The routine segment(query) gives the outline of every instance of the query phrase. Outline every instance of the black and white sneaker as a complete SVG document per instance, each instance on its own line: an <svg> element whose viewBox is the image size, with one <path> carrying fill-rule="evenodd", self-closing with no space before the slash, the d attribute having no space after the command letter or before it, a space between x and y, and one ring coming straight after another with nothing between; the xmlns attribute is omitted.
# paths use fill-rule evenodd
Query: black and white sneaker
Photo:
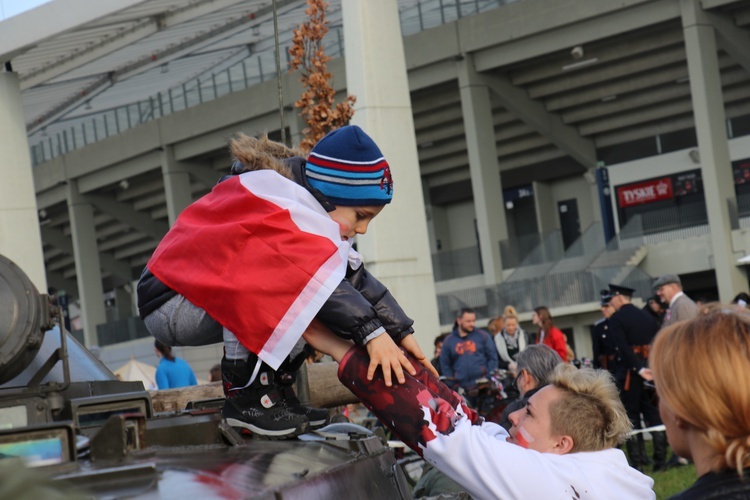
<svg viewBox="0 0 750 500"><path fill-rule="evenodd" d="M320 428L326 425L329 421L330 415L329 410L311 407L303 405L298 398L293 390L292 386L279 386L282 392L283 404L289 412L306 417L309 422L310 428L312 430Z"/></svg>
<svg viewBox="0 0 750 500"><path fill-rule="evenodd" d="M309 421L305 416L293 413L282 403L279 395L274 390L272 393L261 396L258 403L252 404L243 404L249 401L245 398L231 398L226 400L223 410L223 414L228 425L235 428L248 430L255 436L261 439L279 440L292 438L309 431L310 427Z"/></svg>

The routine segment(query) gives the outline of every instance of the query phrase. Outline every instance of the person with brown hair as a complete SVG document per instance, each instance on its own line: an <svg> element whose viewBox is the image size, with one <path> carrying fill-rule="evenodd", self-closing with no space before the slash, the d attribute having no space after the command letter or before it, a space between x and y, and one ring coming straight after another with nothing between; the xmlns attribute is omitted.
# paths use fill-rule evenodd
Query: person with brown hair
<svg viewBox="0 0 750 500"><path fill-rule="evenodd" d="M548 346L557 352L561 359L566 360L568 356L566 340L563 332L554 325L550 311L546 306L540 306L534 309L532 319L532 323L540 328L537 335L536 344L543 344Z"/></svg>
<svg viewBox="0 0 750 500"><path fill-rule="evenodd" d="M160 360L155 376L158 389L166 389L183 387L197 385L197 381L193 371L187 362L173 355L171 347L157 340L154 343L154 349L157 356Z"/></svg>
<svg viewBox="0 0 750 500"><path fill-rule="evenodd" d="M488 322L486 330L494 337L503 329L504 325L504 316L500 316L493 318Z"/></svg>
<svg viewBox="0 0 750 500"><path fill-rule="evenodd" d="M434 356L431 362L434 367L438 373L438 375L442 375L442 369L440 363L440 356L442 349L443 343L450 333L444 333L437 336L434 340Z"/></svg>
<svg viewBox="0 0 750 500"><path fill-rule="evenodd" d="M671 326L661 331L654 342L650 357L651 371L659 398L659 410L666 429L669 442L676 453L693 461L699 478L692 487L671 498L681 500L719 498L750 498L750 366L750 315L735 309L718 306L694 319Z"/></svg>
<svg viewBox="0 0 750 500"><path fill-rule="evenodd" d="M476 313L473 308L465 307L459 310L457 314L457 326L444 341L441 350L439 357L442 375L452 379L451 385L456 389L460 387L468 391L475 387L477 379L487 376L498 367L498 357L496 348L491 336L488 332L476 327ZM476 397L471 397L472 405Z"/></svg>
<svg viewBox="0 0 750 500"><path fill-rule="evenodd" d="M221 381L221 365L219 364L214 364L216 365L212 366L209 372L209 376L208 381L211 382L217 382Z"/></svg>

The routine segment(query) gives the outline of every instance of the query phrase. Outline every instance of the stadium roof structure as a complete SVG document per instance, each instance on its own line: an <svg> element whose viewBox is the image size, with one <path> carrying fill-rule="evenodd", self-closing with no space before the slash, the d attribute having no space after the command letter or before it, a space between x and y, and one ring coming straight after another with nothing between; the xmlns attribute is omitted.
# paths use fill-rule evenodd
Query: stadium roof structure
<svg viewBox="0 0 750 500"><path fill-rule="evenodd" d="M0 23L0 61L9 62L20 79L27 130L31 135L58 122L89 115L132 102L176 86L207 72L217 72L251 54L274 50L273 7L270 0L81 0L55 0ZM301 0L277 0L277 7L282 43L288 43L292 29L300 24L305 17L305 2ZM331 22L340 22L340 6L331 8Z"/></svg>
<svg viewBox="0 0 750 500"><path fill-rule="evenodd" d="M32 146L42 130L47 136L75 121L173 89L202 76L216 74L249 57L258 57L261 75L275 74L273 0L96 0L54 0L38 7L0 22L0 62L9 63L20 78L26 124ZM277 0L278 27L284 70L288 61L286 51L291 42L292 31L306 19L304 0ZM341 45L341 2L333 0L326 14L330 24L329 43ZM418 4L438 4L437 1L398 0L400 10L415 9ZM436 9L426 7L418 12L422 20L442 15Z"/></svg>
<svg viewBox="0 0 750 500"><path fill-rule="evenodd" d="M544 0L398 0L418 147L420 173L436 204L469 199L472 191L458 66L471 58L480 83L489 89L498 162L504 188L581 174L601 160L616 164L633 149L648 149L654 155L694 145L694 115L681 5L678 0L583 0L561 3ZM56 156L64 156L91 143L119 132L114 127L136 129L149 118L194 106L221 85L227 94L239 80L243 86L275 78L272 0L55 0L0 23L0 64L9 61L19 76L33 162L51 179ZM117 202L117 210L97 210L95 222L100 251L117 258L127 272L142 266L168 222L162 175L158 168L139 173L129 158L113 159L81 154L71 158L102 163L95 189L102 208L107 200ZM750 0L703 0L699 3L717 34L718 62L726 116L738 128L750 126ZM50 184L38 199L47 270L71 280L76 276L64 190ZM280 44L284 53L295 28L305 19L305 0L277 0ZM327 54L341 56L341 0L331 0L328 17L331 25ZM210 171L205 182L194 182L193 196L206 191L218 176ZM154 115L154 95L164 97L165 110ZM190 158L211 161L210 152L200 151ZM271 104L258 111L269 115Z"/></svg>

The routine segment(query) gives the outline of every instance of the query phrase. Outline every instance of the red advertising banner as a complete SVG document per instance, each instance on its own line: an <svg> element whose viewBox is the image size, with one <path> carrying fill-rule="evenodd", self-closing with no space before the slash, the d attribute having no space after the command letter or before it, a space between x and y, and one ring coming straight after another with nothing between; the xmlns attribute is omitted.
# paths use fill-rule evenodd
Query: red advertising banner
<svg viewBox="0 0 750 500"><path fill-rule="evenodd" d="M670 177L657 179L629 185L617 188L618 202L620 208L624 208L635 205L649 203L673 198L673 192L672 181Z"/></svg>

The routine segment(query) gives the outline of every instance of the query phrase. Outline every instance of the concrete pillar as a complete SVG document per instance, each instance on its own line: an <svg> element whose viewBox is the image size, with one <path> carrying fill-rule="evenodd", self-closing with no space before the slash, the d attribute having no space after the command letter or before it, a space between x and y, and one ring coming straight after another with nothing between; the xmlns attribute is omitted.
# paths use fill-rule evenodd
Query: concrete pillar
<svg viewBox="0 0 750 500"><path fill-rule="evenodd" d="M730 215L727 200L735 195L726 128L726 123L714 28L707 20L698 0L681 0L682 18L696 131L697 135L706 205L710 230L714 264L720 300L728 303L740 291L747 289L747 279L735 263L737 259L732 248Z"/></svg>
<svg viewBox="0 0 750 500"><path fill-rule="evenodd" d="M596 167L588 168L586 172L583 176L589 186L589 190L591 199L591 204L592 208L591 213L593 221L598 222L602 222L602 216L601 205L599 197L599 191L596 179Z"/></svg>
<svg viewBox="0 0 750 500"><path fill-rule="evenodd" d="M363 2L359 0L342 0L346 64L347 92L358 97L352 123L359 125L370 134L381 148L390 165L394 181L394 198L392 203L376 218L365 236L358 239L358 246L371 272L388 286L407 314L415 320L416 338L426 353L432 352L432 340L440 332L435 287L428 241L425 211L403 45L396 0L381 0L377 2Z"/></svg>
<svg viewBox="0 0 750 500"><path fill-rule="evenodd" d="M500 241L508 239L508 233L498 161L489 88L480 83L471 55L467 53L461 61L457 62L460 93L471 178L472 187L484 278L487 286L502 282L502 265L500 251Z"/></svg>
<svg viewBox="0 0 750 500"><path fill-rule="evenodd" d="M556 208L553 202L551 188L549 184L535 181L532 183L534 194L534 200L538 229L541 234L544 234L559 228L559 223L556 214Z"/></svg>
<svg viewBox="0 0 750 500"><path fill-rule="evenodd" d="M424 181L422 184L422 189L425 206L425 212L427 224L428 240L428 244L431 255L433 255L438 252L436 231L435 224L435 213L434 215L435 207L432 205L428 182Z"/></svg>
<svg viewBox="0 0 750 500"><path fill-rule="evenodd" d="M192 193L190 185L190 175L180 164L175 158L173 146L162 146L161 159L161 167L163 178L168 214L168 218L170 227L174 224L180 212L192 202Z"/></svg>
<svg viewBox="0 0 750 500"><path fill-rule="evenodd" d="M78 287L78 291L81 307L81 322L86 346L98 345L96 326L106 322L100 260L96 238L92 205L84 200L78 190L77 181L70 179L67 186L67 198Z"/></svg>
<svg viewBox="0 0 750 500"><path fill-rule="evenodd" d="M115 301L118 317L121 320L134 316L135 312L132 291L130 284L127 284L123 287L118 287L114 289Z"/></svg>
<svg viewBox="0 0 750 500"><path fill-rule="evenodd" d="M0 155L2 159L0 163L0 228L0 254L14 262L30 279L40 293L47 293L47 286L35 191L24 118L23 113L20 87L17 75L9 72L0 73Z"/></svg>

